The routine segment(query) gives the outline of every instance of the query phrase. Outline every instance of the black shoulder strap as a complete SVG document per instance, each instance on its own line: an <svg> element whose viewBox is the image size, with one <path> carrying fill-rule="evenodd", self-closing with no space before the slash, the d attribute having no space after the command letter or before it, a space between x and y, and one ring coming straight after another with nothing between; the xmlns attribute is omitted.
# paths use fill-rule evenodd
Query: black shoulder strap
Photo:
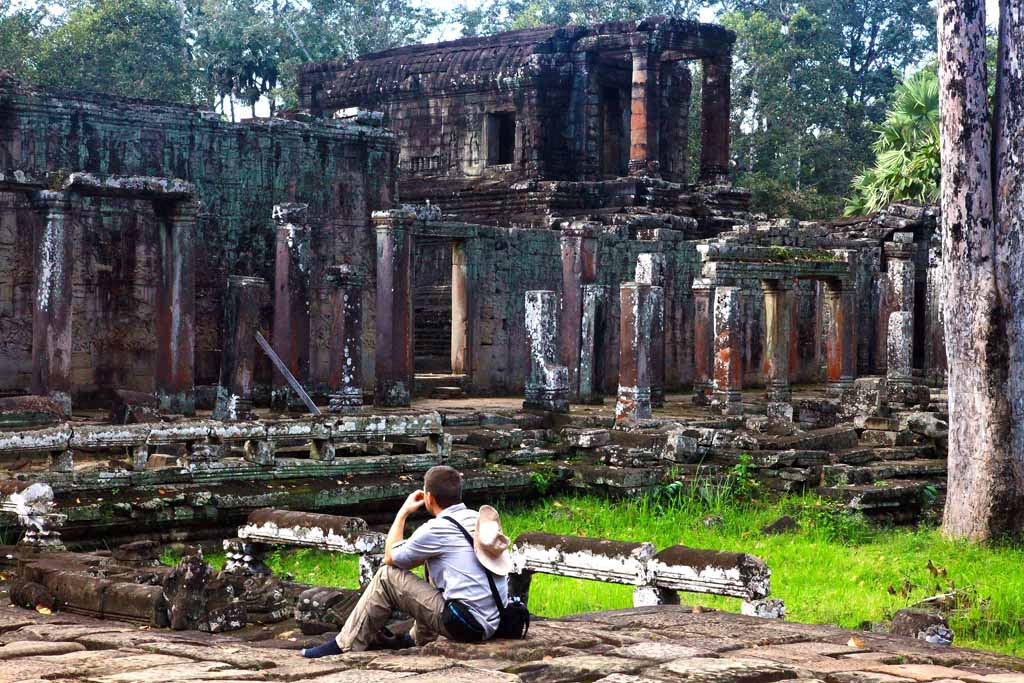
<svg viewBox="0 0 1024 683"><path fill-rule="evenodd" d="M504 614L505 607L502 602L491 571L481 564L479 565L483 568L488 581L492 596L500 616ZM448 516L443 518L451 522L456 528L460 530L470 544L470 546L475 548L473 537L459 522L452 517Z"/></svg>

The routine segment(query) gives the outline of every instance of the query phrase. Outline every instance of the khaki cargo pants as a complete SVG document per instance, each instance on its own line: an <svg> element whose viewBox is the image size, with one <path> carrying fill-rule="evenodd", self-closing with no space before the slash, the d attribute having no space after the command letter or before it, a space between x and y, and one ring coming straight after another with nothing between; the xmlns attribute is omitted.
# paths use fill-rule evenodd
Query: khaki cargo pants
<svg viewBox="0 0 1024 683"><path fill-rule="evenodd" d="M373 642L378 631L385 626L391 617L393 609L399 609L413 617L415 624L411 634L417 646L422 646L437 639L438 635L446 635L441 623L445 602L441 592L435 587L406 570L384 565L376 573L366 588L335 641L343 651L364 651Z"/></svg>

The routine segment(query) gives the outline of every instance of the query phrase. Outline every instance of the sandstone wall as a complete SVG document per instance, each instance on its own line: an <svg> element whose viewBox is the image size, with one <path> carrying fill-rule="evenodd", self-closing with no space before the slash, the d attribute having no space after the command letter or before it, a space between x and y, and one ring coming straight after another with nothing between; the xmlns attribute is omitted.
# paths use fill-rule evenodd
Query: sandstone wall
<svg viewBox="0 0 1024 683"><path fill-rule="evenodd" d="M270 209L278 202L308 202L313 230L313 308L323 301L322 269L331 263L356 262L373 270L370 212L391 206L395 195L397 149L393 134L379 128L351 124L264 120L230 123L196 109L103 96L40 91L0 79L0 170L22 170L40 177L49 171L168 176L193 182L202 205L197 223L196 384L216 383L219 359L222 294L228 274L256 275L273 280L275 234ZM146 202L88 198L75 225L74 318L74 379L81 393L113 386L151 391L153 380L153 333L155 225L152 207ZM31 353L32 235L39 220L24 195L0 192L0 392L27 388ZM314 377L326 377L325 342L329 321L314 315L312 362ZM264 329L270 331L270 300L264 307ZM257 374L269 380L269 368L262 359ZM366 355L372 375L372 332Z"/></svg>

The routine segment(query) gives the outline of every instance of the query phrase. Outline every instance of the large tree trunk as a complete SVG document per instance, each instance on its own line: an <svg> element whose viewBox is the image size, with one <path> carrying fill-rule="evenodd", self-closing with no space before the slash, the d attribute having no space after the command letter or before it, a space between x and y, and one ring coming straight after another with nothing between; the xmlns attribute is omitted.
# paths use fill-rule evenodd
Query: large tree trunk
<svg viewBox="0 0 1024 683"><path fill-rule="evenodd" d="M1024 275L1021 271L1020 169L994 163L986 77L984 0L938 0L940 78L943 252L943 311L945 320L950 405L949 484L943 527L948 535L980 540L1020 531L1024 522L1024 479L1021 475L1024 396L1022 353L1024 316L1020 312L1024 291ZM998 126L1000 159L1009 159L1010 148L1017 148L1016 165L1022 164L1020 133L1019 64L1021 44L1003 46L1012 52L1018 68L1017 97L1006 97L997 119L1006 123ZM992 196L996 173L1016 187L1016 197L1005 194L1002 182L998 201ZM1006 92L1014 80L1001 73L999 92ZM1003 16L1009 14L1007 4L1020 5L1016 0L1003 0Z"/></svg>

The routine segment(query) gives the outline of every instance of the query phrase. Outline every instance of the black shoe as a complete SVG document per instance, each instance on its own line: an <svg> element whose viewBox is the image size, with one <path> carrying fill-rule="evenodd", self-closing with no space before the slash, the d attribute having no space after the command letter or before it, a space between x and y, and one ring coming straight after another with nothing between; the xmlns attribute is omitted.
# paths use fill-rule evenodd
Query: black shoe
<svg viewBox="0 0 1024 683"><path fill-rule="evenodd" d="M390 650L400 650L415 647L415 643L410 635L406 634L396 635L387 628L383 627L376 635L373 649Z"/></svg>

